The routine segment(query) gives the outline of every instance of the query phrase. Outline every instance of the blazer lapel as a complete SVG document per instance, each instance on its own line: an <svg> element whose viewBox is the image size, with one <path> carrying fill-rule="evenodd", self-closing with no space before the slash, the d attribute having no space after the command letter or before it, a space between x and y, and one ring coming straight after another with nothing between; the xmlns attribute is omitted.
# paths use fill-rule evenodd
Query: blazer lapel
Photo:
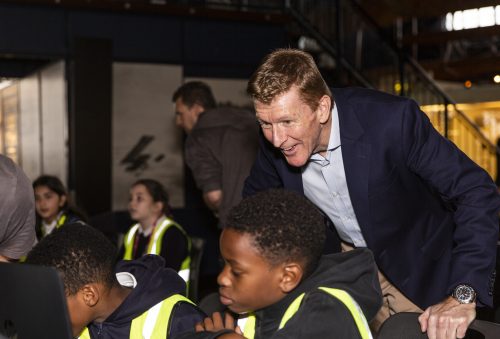
<svg viewBox="0 0 500 339"><path fill-rule="evenodd" d="M361 136L365 133L352 107L348 102L334 96L338 111L341 140L341 148L347 184L351 201L360 227L366 242L370 245L372 237L371 230L369 226L369 213L368 186L369 170L371 145L360 140Z"/></svg>

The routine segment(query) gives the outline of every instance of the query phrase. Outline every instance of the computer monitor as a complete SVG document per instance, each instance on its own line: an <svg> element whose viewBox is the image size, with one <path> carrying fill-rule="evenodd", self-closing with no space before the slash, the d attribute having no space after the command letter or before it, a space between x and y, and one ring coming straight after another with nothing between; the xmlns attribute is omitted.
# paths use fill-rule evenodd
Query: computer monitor
<svg viewBox="0 0 500 339"><path fill-rule="evenodd" d="M44 338L51 339L71 339L72 337L68 311L62 282L56 270L52 268L18 263L0 263L0 338L7 338L28 339L35 338L40 339Z"/></svg>

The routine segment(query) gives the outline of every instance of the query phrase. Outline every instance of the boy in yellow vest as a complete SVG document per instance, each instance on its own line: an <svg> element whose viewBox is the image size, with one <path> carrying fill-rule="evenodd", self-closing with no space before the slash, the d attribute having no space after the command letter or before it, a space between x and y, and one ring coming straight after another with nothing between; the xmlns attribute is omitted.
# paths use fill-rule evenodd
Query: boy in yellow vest
<svg viewBox="0 0 500 339"><path fill-rule="evenodd" d="M115 268L116 248L99 230L82 223L74 223L58 229L41 240L28 255L26 263L54 267L60 272L65 290L73 335L80 338L149 338L156 339L173 338L185 332L194 332L195 323L203 319L204 315L201 311L182 295L186 289L184 282L174 270L164 267L164 259L156 255L146 255L137 260L119 262Z"/></svg>
<svg viewBox="0 0 500 339"><path fill-rule="evenodd" d="M295 192L280 190L268 190L245 199L230 212L220 240L221 253L226 263L218 278L220 301L240 318L236 323L226 314L225 320L217 313L197 325L197 333L182 338L241 338L241 332L245 338L372 338L367 322L374 317L381 305L381 292L372 253L366 249L357 249L352 251L321 256L325 241L325 226L323 217L314 205ZM242 319L247 321L242 325Z"/></svg>

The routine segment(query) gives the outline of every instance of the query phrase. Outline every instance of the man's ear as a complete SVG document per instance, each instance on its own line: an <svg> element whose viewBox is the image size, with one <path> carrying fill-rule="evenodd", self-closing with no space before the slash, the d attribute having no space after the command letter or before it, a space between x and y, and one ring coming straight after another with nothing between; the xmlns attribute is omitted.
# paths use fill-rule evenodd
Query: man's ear
<svg viewBox="0 0 500 339"><path fill-rule="evenodd" d="M330 97L326 95L324 95L320 98L318 107L317 112L319 120L320 123L323 124L327 123L330 117L331 111L332 105L331 107L332 102Z"/></svg>
<svg viewBox="0 0 500 339"><path fill-rule="evenodd" d="M99 285L94 283L89 283L91 284L86 284L82 287L80 289L78 293L80 294L83 301L88 307L93 307L97 305L101 297L101 290Z"/></svg>
<svg viewBox="0 0 500 339"><path fill-rule="evenodd" d="M297 263L293 262L292 263L288 263L283 266L282 271L282 277L280 283L280 287L283 293L288 293L294 289L298 285L302 279L304 273L301 265Z"/></svg>
<svg viewBox="0 0 500 339"><path fill-rule="evenodd" d="M193 113L195 115L196 119L199 117L200 113L201 113L205 111L204 107L199 104L195 103L195 105L194 103L190 109Z"/></svg>

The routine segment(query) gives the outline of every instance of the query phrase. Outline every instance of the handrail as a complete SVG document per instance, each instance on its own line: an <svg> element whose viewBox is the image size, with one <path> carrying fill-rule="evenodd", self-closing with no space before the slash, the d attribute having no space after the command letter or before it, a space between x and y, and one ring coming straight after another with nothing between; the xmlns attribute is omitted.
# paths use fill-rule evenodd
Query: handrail
<svg viewBox="0 0 500 339"><path fill-rule="evenodd" d="M303 28L307 30L309 34L313 36L315 40L319 43L322 48L333 56L338 58L338 52L335 48L323 34L322 34L301 15L293 7L288 7L287 10L299 24L303 26ZM355 68L344 58L340 56L340 61L343 68L347 70L359 83L365 87L370 88L375 88L362 74L355 70Z"/></svg>

